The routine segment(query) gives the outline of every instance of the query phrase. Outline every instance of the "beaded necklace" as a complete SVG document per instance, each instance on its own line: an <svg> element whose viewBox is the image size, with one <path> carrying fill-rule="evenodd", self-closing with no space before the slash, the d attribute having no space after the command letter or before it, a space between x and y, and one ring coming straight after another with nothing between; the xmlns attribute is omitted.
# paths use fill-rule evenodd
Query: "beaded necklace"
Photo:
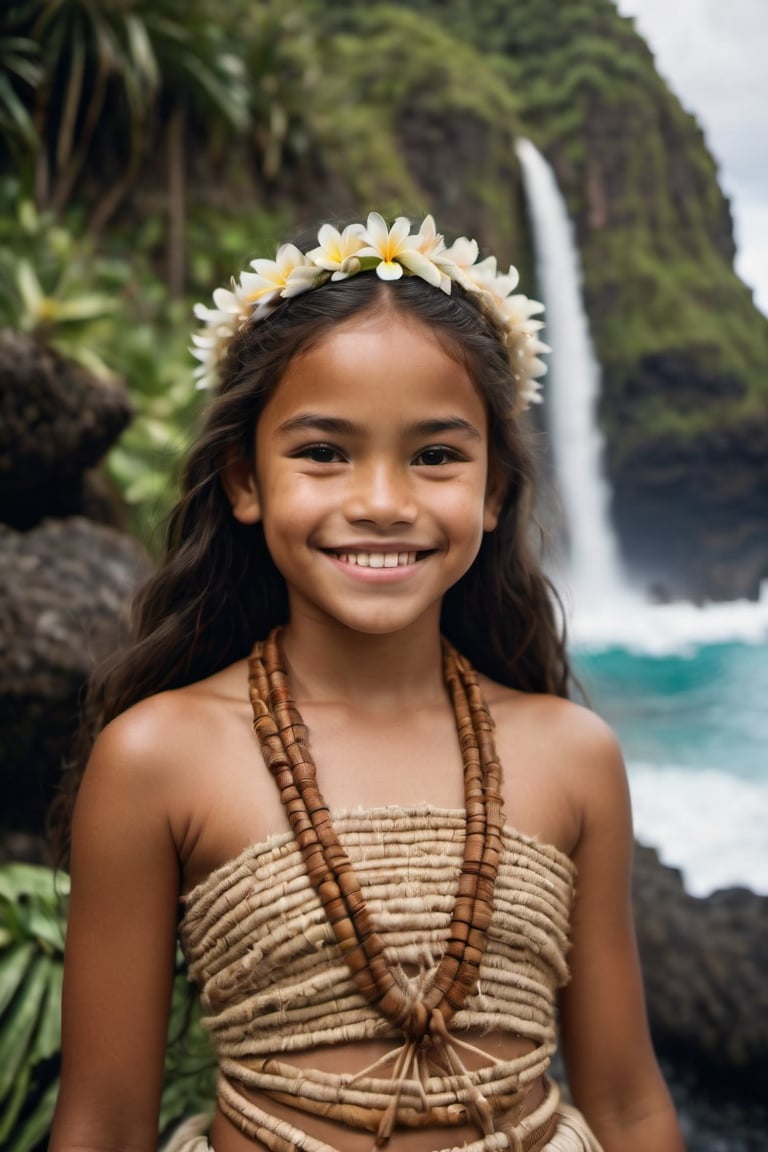
<svg viewBox="0 0 768 1152"><path fill-rule="evenodd" d="M394 977L351 862L334 829L329 810L319 790L306 727L292 698L279 642L279 628L255 645L249 663L249 682L255 729L267 766L274 777L311 882L320 899L348 967L362 995L414 1045L429 1043L429 1037L445 1036L446 1026L475 987L491 917L495 883L502 846L503 811L501 793L501 772L493 741L493 724L473 668L446 640L442 641L443 676L451 698L464 767L466 833L462 865L447 946L428 991L420 998L409 994Z"/></svg>

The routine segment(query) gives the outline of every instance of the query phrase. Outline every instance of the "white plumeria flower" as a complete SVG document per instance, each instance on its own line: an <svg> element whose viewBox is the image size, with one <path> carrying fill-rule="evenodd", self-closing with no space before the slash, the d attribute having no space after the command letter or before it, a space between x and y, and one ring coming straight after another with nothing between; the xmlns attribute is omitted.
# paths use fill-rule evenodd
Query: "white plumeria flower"
<svg viewBox="0 0 768 1152"><path fill-rule="evenodd" d="M247 310L243 300L238 296L236 284L235 291L219 288L214 293L214 302L217 308L210 308L202 304L195 304L193 313L206 324L203 331L192 336L193 346L190 351L199 362L193 373L197 388L207 388L215 385L219 366L229 342L237 330Z"/></svg>
<svg viewBox="0 0 768 1152"><path fill-rule="evenodd" d="M477 287L472 277L472 270L478 256L478 247L477 242L466 237L461 237L456 239L452 245L441 252L440 266L446 270L451 279L459 283L467 292L477 292Z"/></svg>
<svg viewBox="0 0 768 1152"><path fill-rule="evenodd" d="M507 274L497 274L493 288L494 293L502 300L506 300L519 284L519 272L514 266L510 265Z"/></svg>
<svg viewBox="0 0 768 1152"><path fill-rule="evenodd" d="M216 307L220 313L231 315L238 315L246 308L246 304L244 300L244 294L239 283L233 281L232 290L221 288L217 288L213 294L213 300Z"/></svg>
<svg viewBox="0 0 768 1152"><path fill-rule="evenodd" d="M542 402L541 387L538 381L528 377L519 383L516 408L518 412L523 411L532 404Z"/></svg>
<svg viewBox="0 0 768 1152"><path fill-rule="evenodd" d="M507 296L500 301L500 310L504 323L518 331L532 333L539 331L544 326L541 321L531 318L542 311L544 307L540 302L533 300L522 294Z"/></svg>
<svg viewBox="0 0 768 1152"><path fill-rule="evenodd" d="M459 268L466 269L475 264L479 253L478 244L474 239L469 239L466 237L458 237L450 247L445 249L444 256Z"/></svg>
<svg viewBox="0 0 768 1152"><path fill-rule="evenodd" d="M510 266L508 273L502 274L497 271L496 257L490 256L483 261L472 266L467 272L474 283L476 290L490 295L497 306L501 305L509 296L513 292L519 281L519 275L514 266Z"/></svg>
<svg viewBox="0 0 768 1152"><path fill-rule="evenodd" d="M357 254L358 258L373 257L379 260L375 267L376 274L383 280L395 280L402 277L405 269L418 276L436 287L440 286L441 272L432 261L426 258L414 245L417 238L410 235L410 221L405 217L398 217L390 229L380 214L372 211L368 217L366 229L367 246L361 248Z"/></svg>
<svg viewBox="0 0 768 1152"><path fill-rule="evenodd" d="M448 254L443 235L437 232L434 220L431 214L425 217L416 236L416 242L417 250L430 261L436 265L441 275L439 286L446 294L451 294L451 283L455 269L455 265Z"/></svg>
<svg viewBox="0 0 768 1152"><path fill-rule="evenodd" d="M241 282L248 276L247 299L255 306L274 302L277 297L289 297L310 289L318 278L318 269L300 249L292 244L284 244L277 251L275 260L261 259L252 260L250 267L255 271L250 274L244 272Z"/></svg>
<svg viewBox="0 0 768 1152"><path fill-rule="evenodd" d="M337 281L346 278L359 270L359 262L356 258L357 253L366 244L365 229L361 223L346 226L342 233L330 224L325 224L320 228L318 236L319 246L307 253L307 257L319 267L332 273L331 279Z"/></svg>
<svg viewBox="0 0 768 1152"><path fill-rule="evenodd" d="M315 287L321 282L328 278L317 266L307 264L295 267L288 273L285 286L280 293L280 297L287 299L303 293Z"/></svg>
<svg viewBox="0 0 768 1152"><path fill-rule="evenodd" d="M415 237L417 250L433 261L436 256L446 248L443 235L437 232L433 216L429 214L424 219Z"/></svg>

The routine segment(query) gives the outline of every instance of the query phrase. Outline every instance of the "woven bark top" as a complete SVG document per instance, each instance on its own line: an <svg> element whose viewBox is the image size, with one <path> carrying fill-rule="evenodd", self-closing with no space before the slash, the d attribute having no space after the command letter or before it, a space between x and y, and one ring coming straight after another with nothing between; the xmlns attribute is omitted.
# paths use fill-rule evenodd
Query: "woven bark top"
<svg viewBox="0 0 768 1152"><path fill-rule="evenodd" d="M375 1132L384 1143L395 1126L454 1125L475 1121L490 1150L495 1116L523 1109L529 1085L545 1072L555 1048L555 998L569 974L566 961L575 869L565 854L501 825L497 768L490 741L491 721L473 677L463 660L447 649L446 680L454 697L458 728L465 750L468 812L427 807L379 809L329 814L308 764L307 735L282 679L256 668L254 697L278 706L282 738L262 719L270 709L255 708L267 759L282 790L293 828L243 852L187 895L180 933L191 977L199 984L207 1026L220 1062L219 1106L242 1131L270 1147L299 1142L309 1152L316 1142L255 1105L242 1088L255 1088L297 1108ZM332 1073L290 1065L281 1056L315 1047L400 1036L388 1057L360 1074ZM523 1055L508 1061L488 1057L486 1067L466 1069L458 1032L471 1028L514 1034L529 1042Z"/></svg>
<svg viewBox="0 0 768 1152"><path fill-rule="evenodd" d="M200 987L204 1019L220 1064L219 1094L229 1101L223 1110L246 1133L258 1112L258 1126L267 1125L267 1116L242 1094L241 1085L288 1096L292 1105L375 1133L393 1098L392 1064L361 1078L345 1073L343 1063L336 1074L291 1064L291 1053L367 1040L392 1038L395 1056L399 1031L367 1001L352 977L291 832L285 832L252 847L215 872L186 896L180 934L191 977ZM468 1110L455 1102L476 1086L500 1109L546 1070L555 1048L556 991L568 980L567 953L575 871L568 857L505 826L492 913L476 991L469 994L450 1024L452 1038L474 1028L516 1035L530 1041L531 1053L515 1061L496 1061L466 1077L455 1070L411 1068L401 1089L396 1121L404 1126L465 1124ZM391 969L405 994L428 990L449 939L452 914L463 857L465 819L463 811L422 807L410 809L388 808L334 814L334 826L356 872Z"/></svg>

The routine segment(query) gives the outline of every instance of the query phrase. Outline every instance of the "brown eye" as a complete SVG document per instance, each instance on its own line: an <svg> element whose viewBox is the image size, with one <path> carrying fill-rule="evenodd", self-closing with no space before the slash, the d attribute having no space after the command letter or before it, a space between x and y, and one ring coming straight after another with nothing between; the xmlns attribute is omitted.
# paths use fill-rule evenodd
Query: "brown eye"
<svg viewBox="0 0 768 1152"><path fill-rule="evenodd" d="M341 455L337 449L330 445L326 444L314 444L301 449L298 455L320 464L339 462Z"/></svg>
<svg viewBox="0 0 768 1152"><path fill-rule="evenodd" d="M423 450L415 459L414 463L429 466L437 466L452 462L457 459L456 453L451 449L441 446L436 446Z"/></svg>

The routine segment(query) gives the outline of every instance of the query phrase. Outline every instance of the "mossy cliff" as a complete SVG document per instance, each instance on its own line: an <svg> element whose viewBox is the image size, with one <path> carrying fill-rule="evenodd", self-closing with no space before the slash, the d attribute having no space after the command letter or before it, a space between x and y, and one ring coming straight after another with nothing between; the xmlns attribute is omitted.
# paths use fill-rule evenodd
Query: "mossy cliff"
<svg viewBox="0 0 768 1152"><path fill-rule="evenodd" d="M614 513L623 549L635 569L672 594L723 597L755 593L768 568L768 324L733 271L734 247L730 211L700 129L659 78L647 46L610 0L562 4L559 0L441 0L361 7L305 5L294 10L290 39L282 24L283 53L296 53L301 42L315 69L304 72L305 98L293 112L303 140L270 188L274 201L289 196L299 217L359 211L375 206L396 211L432 210L444 228L476 234L482 245L520 266L526 288L534 282L524 199L512 142L518 133L531 137L553 165L573 218L584 264L586 301L603 373L600 419L607 439L607 465L614 494ZM275 76L284 75L285 59L276 53Z"/></svg>
<svg viewBox="0 0 768 1152"><path fill-rule="evenodd" d="M604 377L600 416L607 440L607 464L614 495L614 513L623 548L634 567L673 593L720 597L755 594L768 571L768 325L733 270L734 247L730 212L700 130L659 78L646 45L607 0L568 5L531 0L514 6L519 18L530 13L527 43L507 45L525 95L524 119L531 135L552 162L575 223L584 265L586 301Z"/></svg>

